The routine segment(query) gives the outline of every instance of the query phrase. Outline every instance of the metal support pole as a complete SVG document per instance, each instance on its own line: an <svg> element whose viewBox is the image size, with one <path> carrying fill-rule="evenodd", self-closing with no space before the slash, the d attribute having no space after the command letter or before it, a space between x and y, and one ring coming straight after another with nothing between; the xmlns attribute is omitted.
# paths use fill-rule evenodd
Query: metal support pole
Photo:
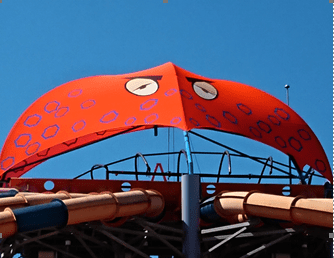
<svg viewBox="0 0 334 258"><path fill-rule="evenodd" d="M289 90L290 86L287 84L285 85L286 91L286 99L287 101L286 100L288 107L289 105Z"/></svg>
<svg viewBox="0 0 334 258"><path fill-rule="evenodd" d="M292 185L292 170L291 163L291 159L289 156L289 185Z"/></svg>
<svg viewBox="0 0 334 258"><path fill-rule="evenodd" d="M187 174L189 175L183 175L181 180L182 210L182 218L184 234L183 248L183 252L186 258L200 258L200 251L199 228L199 192L200 184L199 175Z"/></svg>
<svg viewBox="0 0 334 258"><path fill-rule="evenodd" d="M193 165L191 155L188 132L184 131L185 144L188 160L188 168L189 174L183 175L181 180L182 212L182 218L184 234L183 249L183 253L186 258L200 258L200 246L199 219L199 215L200 211L199 207L200 193L200 179L199 175L193 175Z"/></svg>
<svg viewBox="0 0 334 258"><path fill-rule="evenodd" d="M292 183L292 177L291 172L292 174L291 167L291 159L289 155L289 185L293 184ZM289 90L290 86L287 84L285 85L286 91L286 102L289 107Z"/></svg>

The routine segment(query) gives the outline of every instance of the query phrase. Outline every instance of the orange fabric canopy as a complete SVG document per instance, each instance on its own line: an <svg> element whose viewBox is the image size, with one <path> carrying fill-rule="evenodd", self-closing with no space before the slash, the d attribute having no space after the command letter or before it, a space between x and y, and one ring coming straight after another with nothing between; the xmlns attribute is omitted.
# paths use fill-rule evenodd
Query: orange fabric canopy
<svg viewBox="0 0 334 258"><path fill-rule="evenodd" d="M183 130L200 129L213 129L242 135L271 146L293 157L297 166L301 169L307 164L322 174L332 182L332 172L324 151L319 141L313 132L301 117L288 106L274 97L262 91L247 85L230 81L209 79L189 72L169 62L155 68L128 74L112 76L96 76L80 79L66 83L48 92L33 103L21 116L13 127L8 136L3 147L0 158L0 175L2 179L16 176L20 176L36 165L49 158L106 138L114 135L131 131L147 129L154 126L169 127L177 127Z"/></svg>

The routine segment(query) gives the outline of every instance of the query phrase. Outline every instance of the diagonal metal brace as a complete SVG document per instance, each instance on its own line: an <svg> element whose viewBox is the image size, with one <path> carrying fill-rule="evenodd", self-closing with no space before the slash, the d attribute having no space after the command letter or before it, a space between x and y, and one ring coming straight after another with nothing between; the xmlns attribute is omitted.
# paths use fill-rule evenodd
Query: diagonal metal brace
<svg viewBox="0 0 334 258"><path fill-rule="evenodd" d="M243 233L235 237L238 238L244 238L270 236L277 234L291 233L295 233L296 231L296 230L292 228L289 228L285 229L277 230L265 231L253 232ZM230 234L228 235L219 235L211 237L207 237L202 239L203 242L212 241L222 240L227 238L231 235Z"/></svg>
<svg viewBox="0 0 334 258"><path fill-rule="evenodd" d="M81 258L79 257L61 249L55 247L51 245L45 243L39 240L34 240L34 242L36 242L51 249L64 254L70 257L77 258ZM20 233L20 235L29 240L30 239L33 237L29 237L29 236L22 233Z"/></svg>
<svg viewBox="0 0 334 258"><path fill-rule="evenodd" d="M288 234L287 234L277 239L272 241L267 244L265 244L257 248L250 252L249 252L245 255L239 258L245 258L250 257L255 254L264 250L269 247L274 245L289 238L292 234L290 233Z"/></svg>
<svg viewBox="0 0 334 258"><path fill-rule="evenodd" d="M210 253L216 249L230 240L234 238L240 234L248 228L246 227L244 227L242 228L222 241L211 248L204 254L206 254Z"/></svg>
<svg viewBox="0 0 334 258"><path fill-rule="evenodd" d="M85 242L79 235L75 234L74 235L81 244L87 251L91 256L91 257L96 258L98 258L94 253L88 246Z"/></svg>
<svg viewBox="0 0 334 258"><path fill-rule="evenodd" d="M219 227L207 229L201 230L201 234L206 234L223 231L240 228L245 227L253 226L259 224L261 220L257 219L252 220L245 222L235 224Z"/></svg>
<svg viewBox="0 0 334 258"><path fill-rule="evenodd" d="M157 233L150 227L146 225L140 221L138 221L138 225L139 223L141 226L149 231L149 233L153 235L159 240L172 250L180 257L184 257L184 254L181 252L171 244L164 238Z"/></svg>
<svg viewBox="0 0 334 258"><path fill-rule="evenodd" d="M134 252L139 255L146 258L150 258L150 257L138 249L130 245L124 241L122 240L110 233L105 230L103 230L96 228L96 230L100 232L113 240L118 243Z"/></svg>
<svg viewBox="0 0 334 258"><path fill-rule="evenodd" d="M40 230L39 232L39 236L33 237L30 238L30 239L22 241L23 242L16 244L19 246L27 244L31 242L36 242L34 241L39 240L49 237L59 234L59 231L57 230L46 234L40 235ZM19 235L21 235L20 233Z"/></svg>
<svg viewBox="0 0 334 258"><path fill-rule="evenodd" d="M103 243L96 238L92 237L94 236L89 236L78 230L75 228L78 228L78 226L74 227L75 226L68 226L65 228L61 230L64 232L69 232L79 236L83 239L85 239L94 243L104 248L108 249L112 251L114 251L114 249L108 245L104 243Z"/></svg>
<svg viewBox="0 0 334 258"><path fill-rule="evenodd" d="M136 223L141 223L148 226L159 229L172 232L183 235L183 231L184 230L162 225L155 223L149 222L138 217L134 219L138 222ZM144 225L139 224L142 226Z"/></svg>

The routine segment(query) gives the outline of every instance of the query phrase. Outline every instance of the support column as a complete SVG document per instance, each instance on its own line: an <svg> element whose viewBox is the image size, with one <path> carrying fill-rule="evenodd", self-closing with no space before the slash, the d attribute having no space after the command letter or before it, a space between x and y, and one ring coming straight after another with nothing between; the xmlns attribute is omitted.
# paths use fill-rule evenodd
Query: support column
<svg viewBox="0 0 334 258"><path fill-rule="evenodd" d="M183 252L186 258L200 258L200 250L199 227L199 192L200 184L199 175L183 175L181 183L182 201L182 218L184 234L183 248Z"/></svg>
<svg viewBox="0 0 334 258"><path fill-rule="evenodd" d="M188 132L184 132L185 144L188 160L188 168L189 174L183 175L181 180L182 212L182 218L184 235L183 248L183 253L186 258L200 258L200 243L199 220L199 211L200 189L200 179L199 175L193 175L193 166L188 136Z"/></svg>

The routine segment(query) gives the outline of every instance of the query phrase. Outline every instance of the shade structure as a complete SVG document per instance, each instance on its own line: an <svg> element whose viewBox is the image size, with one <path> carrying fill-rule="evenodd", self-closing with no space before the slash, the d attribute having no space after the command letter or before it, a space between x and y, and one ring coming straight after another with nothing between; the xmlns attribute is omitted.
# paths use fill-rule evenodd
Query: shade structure
<svg viewBox="0 0 334 258"><path fill-rule="evenodd" d="M189 72L169 62L160 66L138 72L120 75L95 76L71 81L55 88L36 100L19 118L9 133L2 150L0 158L0 175L3 179L15 176L20 176L33 167L49 158L81 147L118 134L157 127L175 127L188 131L194 129L211 129L241 135L266 144L275 148L292 157L296 167L301 169L307 164L322 174L332 182L332 172L326 155L319 141L313 132L303 119L288 106L276 98L256 88L243 84L231 81L211 79Z"/></svg>

